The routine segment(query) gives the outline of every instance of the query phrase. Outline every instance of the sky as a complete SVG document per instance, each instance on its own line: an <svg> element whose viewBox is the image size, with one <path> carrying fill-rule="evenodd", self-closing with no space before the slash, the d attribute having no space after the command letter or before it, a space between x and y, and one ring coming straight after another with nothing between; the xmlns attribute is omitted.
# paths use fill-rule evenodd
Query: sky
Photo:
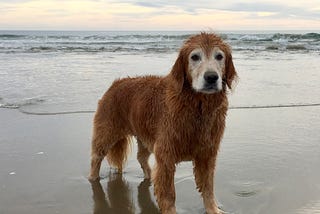
<svg viewBox="0 0 320 214"><path fill-rule="evenodd" d="M320 31L320 0L222 0L172 0L170 1L158 0L44 0L0 0L0 30L102 30L126 30L130 31L139 30L214 30L221 31L244 30L262 31L265 30L309 30Z"/></svg>

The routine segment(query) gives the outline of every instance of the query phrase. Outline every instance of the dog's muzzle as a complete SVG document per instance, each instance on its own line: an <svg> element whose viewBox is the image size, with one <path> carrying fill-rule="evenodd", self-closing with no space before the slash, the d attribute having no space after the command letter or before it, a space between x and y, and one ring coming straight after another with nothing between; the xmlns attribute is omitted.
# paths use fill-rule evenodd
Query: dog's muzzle
<svg viewBox="0 0 320 214"><path fill-rule="evenodd" d="M213 93L218 91L221 90L218 85L219 76L217 72L211 71L207 71L204 75L204 86L203 91L205 91L209 93Z"/></svg>

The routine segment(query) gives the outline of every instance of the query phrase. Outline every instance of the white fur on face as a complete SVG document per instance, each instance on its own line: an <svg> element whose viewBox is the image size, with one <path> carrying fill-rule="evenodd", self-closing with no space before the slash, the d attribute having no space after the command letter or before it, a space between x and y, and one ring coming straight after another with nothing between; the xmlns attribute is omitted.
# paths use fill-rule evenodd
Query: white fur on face
<svg viewBox="0 0 320 214"><path fill-rule="evenodd" d="M225 65L225 55L223 51L217 47L214 47L210 53L207 57L205 53L201 48L194 49L189 55L189 61L188 65L190 74L192 79L192 86L194 90L200 92L204 93L208 93L208 94L217 92L222 90L222 78ZM209 87L205 80L204 76L206 72L215 72L219 77L215 84Z"/></svg>

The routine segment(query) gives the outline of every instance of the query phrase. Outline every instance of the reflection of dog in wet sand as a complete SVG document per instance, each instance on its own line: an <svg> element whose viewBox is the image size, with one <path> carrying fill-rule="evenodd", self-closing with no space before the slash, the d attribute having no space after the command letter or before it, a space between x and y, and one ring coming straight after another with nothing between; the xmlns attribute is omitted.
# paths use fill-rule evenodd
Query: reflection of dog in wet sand
<svg viewBox="0 0 320 214"><path fill-rule="evenodd" d="M94 205L94 209L93 214L134 214L136 209L132 195L132 191L129 185L126 181L122 176L122 174L110 174L109 178L106 188L106 193L103 189L99 181L95 181L91 183L93 194ZM159 214L158 210L152 199L149 191L150 181L149 179L143 180L138 187L138 204L140 208L140 214Z"/></svg>
<svg viewBox="0 0 320 214"><path fill-rule="evenodd" d="M231 89L234 80L237 75L234 67L230 48L217 35L209 33L203 33L191 37L185 42L171 71L168 75L163 77L151 76L132 78L126 78L115 81L99 102L97 111L94 118L94 127L93 132L90 180L95 180L99 178L99 171L102 159L106 157L110 165L117 167L121 171L126 160L127 152L131 136L136 136L138 143L138 158L146 178L150 177L151 171L147 161L152 151L155 155L156 165L152 174L155 194L161 213L176 213L175 204L175 191L174 184L175 164L184 161L192 161L194 166L194 172L197 188L201 192L207 214L220 213L214 199L213 182L216 159L219 146L224 131L226 114L228 108L227 87Z"/></svg>

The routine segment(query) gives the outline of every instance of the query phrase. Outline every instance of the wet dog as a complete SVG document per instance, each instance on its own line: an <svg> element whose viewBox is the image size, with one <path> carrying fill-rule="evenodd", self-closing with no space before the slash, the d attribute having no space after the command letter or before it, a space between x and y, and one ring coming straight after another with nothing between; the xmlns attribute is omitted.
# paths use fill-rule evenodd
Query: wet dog
<svg viewBox="0 0 320 214"><path fill-rule="evenodd" d="M203 33L190 37L183 45L170 73L164 77L148 76L133 78L126 78L115 81L99 102L94 121L92 144L90 181L99 179L99 172L102 160L106 157L110 165L115 166L121 171L125 163L131 136L136 136L138 144L138 158L146 178L152 177L155 195L160 209L162 213L176 213L175 204L175 190L174 183L175 165L182 161L192 161L194 166L194 172L197 188L202 195L206 212L210 214L219 212L214 197L214 173L218 149L224 132L226 114L228 109L227 88L232 89L234 81L237 76L233 63L230 47L217 35L203 32ZM155 156L156 164L152 172L148 164L148 158L152 152Z"/></svg>

